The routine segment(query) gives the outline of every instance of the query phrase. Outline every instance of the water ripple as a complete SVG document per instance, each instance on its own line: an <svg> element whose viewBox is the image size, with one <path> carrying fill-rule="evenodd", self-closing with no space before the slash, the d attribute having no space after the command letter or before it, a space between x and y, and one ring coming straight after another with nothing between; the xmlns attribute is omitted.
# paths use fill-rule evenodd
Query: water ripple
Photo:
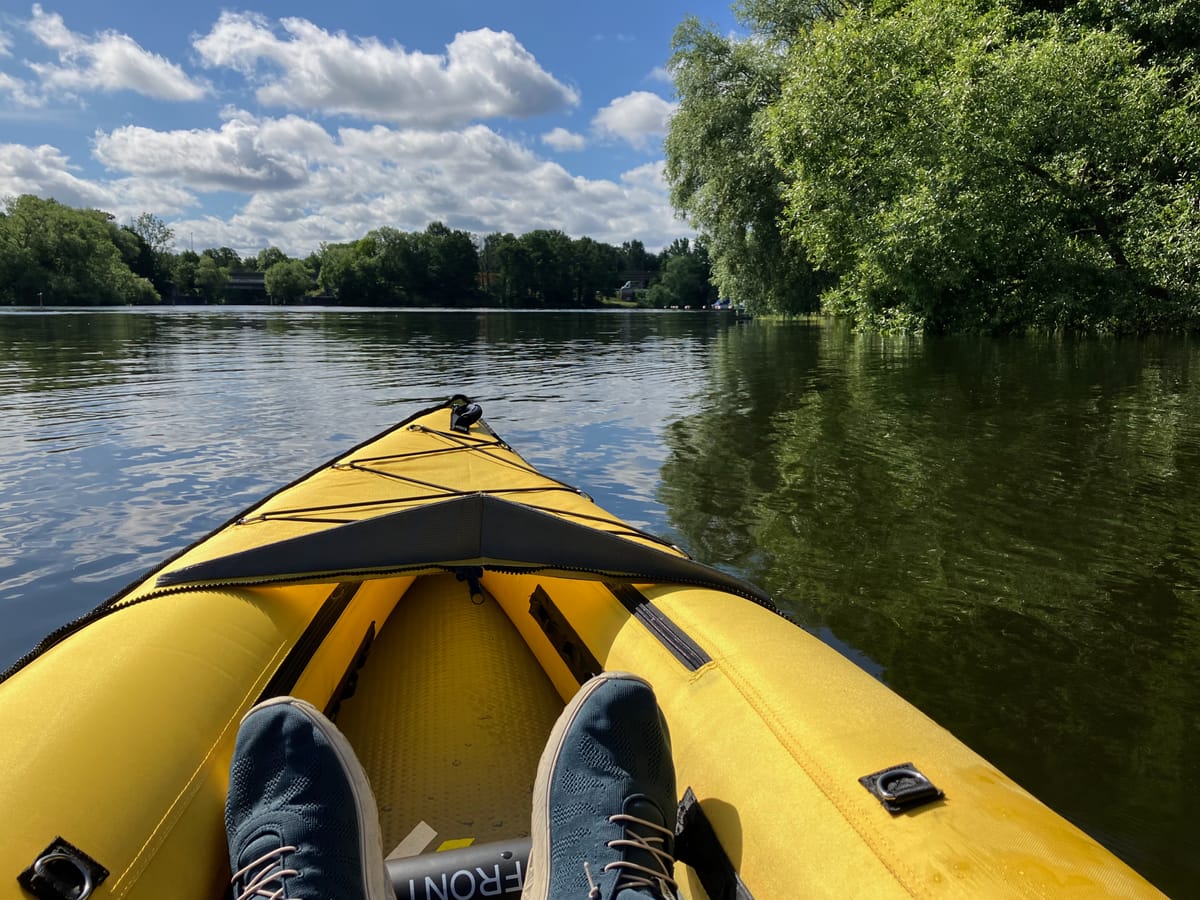
<svg viewBox="0 0 1200 900"><path fill-rule="evenodd" d="M0 580L0 664L275 487L430 402L461 391L482 402L493 425L536 466L587 491L630 522L676 540L703 560L748 576L788 603L799 620L1166 887L1184 895L1200 875L1191 840L1191 798L1181 791L1197 753L1195 669L1200 665L1200 394L1198 350L1186 339L1120 341L909 339L861 336L818 322L730 327L704 315L168 309L22 315L0 310Z"/></svg>
<svg viewBox="0 0 1200 900"><path fill-rule="evenodd" d="M423 405L461 391L486 403L491 420L535 463L569 481L586 483L596 497L641 526L666 529L665 514L655 498L663 421L686 410L706 368L715 332L714 322L694 317L644 315L448 313L167 309L152 312L84 311L43 315L0 313L0 606L10 624L0 642L0 667L57 624L84 611L265 493Z"/></svg>

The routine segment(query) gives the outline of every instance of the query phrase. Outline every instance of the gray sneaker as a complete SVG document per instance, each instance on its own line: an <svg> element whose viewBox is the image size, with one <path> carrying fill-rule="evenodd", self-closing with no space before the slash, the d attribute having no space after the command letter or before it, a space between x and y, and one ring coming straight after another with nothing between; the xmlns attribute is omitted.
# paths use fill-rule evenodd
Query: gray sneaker
<svg viewBox="0 0 1200 900"><path fill-rule="evenodd" d="M235 898L272 897L311 900L394 900L383 859L377 808L365 774L345 737L312 704L285 696L256 705L242 719L233 756L225 816Z"/></svg>
<svg viewBox="0 0 1200 900"><path fill-rule="evenodd" d="M649 684L635 675L617 672L601 674L584 684L559 717L539 764L534 790L531 855L522 900L621 900L674 898L674 831L677 803L674 767L667 726Z"/></svg>

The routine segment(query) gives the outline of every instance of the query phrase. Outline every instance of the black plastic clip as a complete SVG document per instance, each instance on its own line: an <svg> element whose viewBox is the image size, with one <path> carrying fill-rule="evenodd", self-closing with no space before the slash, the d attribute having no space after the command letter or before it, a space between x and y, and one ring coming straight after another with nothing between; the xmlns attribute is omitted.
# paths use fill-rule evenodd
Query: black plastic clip
<svg viewBox="0 0 1200 900"><path fill-rule="evenodd" d="M910 762L906 762L860 778L859 781L890 813L897 814L943 798L944 794Z"/></svg>
<svg viewBox="0 0 1200 900"><path fill-rule="evenodd" d="M469 433L470 426L478 421L482 416L483 410L478 404L468 402L451 406L451 429L461 433Z"/></svg>
<svg viewBox="0 0 1200 900"><path fill-rule="evenodd" d="M82 851L59 836L42 852L32 864L18 875L17 880L24 889L43 900L85 900L108 875L109 871Z"/></svg>
<svg viewBox="0 0 1200 900"><path fill-rule="evenodd" d="M482 605L485 601L485 595L480 580L484 574L483 567L476 566L472 567L459 567L454 570L457 581L466 582L469 590L471 601L474 605Z"/></svg>

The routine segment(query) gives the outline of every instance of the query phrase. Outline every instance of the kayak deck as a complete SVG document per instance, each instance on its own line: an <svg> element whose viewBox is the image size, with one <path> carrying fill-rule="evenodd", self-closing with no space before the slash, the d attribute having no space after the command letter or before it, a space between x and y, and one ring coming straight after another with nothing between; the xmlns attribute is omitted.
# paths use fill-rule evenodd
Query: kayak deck
<svg viewBox="0 0 1200 900"><path fill-rule="evenodd" d="M443 847L528 836L532 788L539 757L563 702L520 635L493 598L472 598L466 584L450 575L420 577L408 590L379 630L353 695L343 703L336 721L358 753L377 796L385 853L406 856Z"/></svg>

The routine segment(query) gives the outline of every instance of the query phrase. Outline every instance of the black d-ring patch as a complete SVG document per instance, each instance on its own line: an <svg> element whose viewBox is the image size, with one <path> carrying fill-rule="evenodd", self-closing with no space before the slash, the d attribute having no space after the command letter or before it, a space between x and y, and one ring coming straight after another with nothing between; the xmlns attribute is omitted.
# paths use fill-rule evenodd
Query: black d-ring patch
<svg viewBox="0 0 1200 900"><path fill-rule="evenodd" d="M890 813L897 814L922 805L942 799L945 795L935 785L910 762L906 762L860 778L859 781Z"/></svg>
<svg viewBox="0 0 1200 900"><path fill-rule="evenodd" d="M17 876L18 883L26 890L42 900L85 900L109 874L108 870L82 851L59 836L47 848L42 851L31 865Z"/></svg>

